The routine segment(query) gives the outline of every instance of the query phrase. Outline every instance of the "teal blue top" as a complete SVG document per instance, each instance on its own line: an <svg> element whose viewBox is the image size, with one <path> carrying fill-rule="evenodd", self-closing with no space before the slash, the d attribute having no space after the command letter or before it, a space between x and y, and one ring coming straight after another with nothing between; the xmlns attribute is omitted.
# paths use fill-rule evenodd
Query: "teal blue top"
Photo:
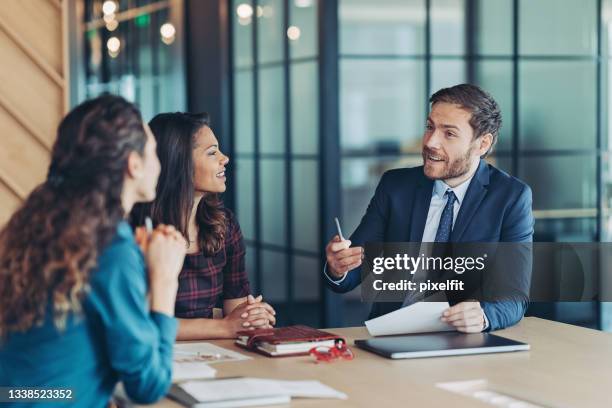
<svg viewBox="0 0 612 408"><path fill-rule="evenodd" d="M5 342L0 344L0 386L60 388L73 390L73 401L56 405L41 401L40 407L62 406L71 407L106 407L117 382L122 381L129 398L138 403L151 403L166 395L171 383L172 359L172 349L177 329L177 320L167 315L150 311L147 298L148 282L143 255L135 242L131 228L125 221L118 225L117 236L99 257L97 269L90 276L90 291L83 303L84 314L80 317L70 316L63 331L55 328L50 314L51 304L47 308L47 315L42 325L30 329L25 333L11 333ZM23 405L32 406L31 402Z"/></svg>

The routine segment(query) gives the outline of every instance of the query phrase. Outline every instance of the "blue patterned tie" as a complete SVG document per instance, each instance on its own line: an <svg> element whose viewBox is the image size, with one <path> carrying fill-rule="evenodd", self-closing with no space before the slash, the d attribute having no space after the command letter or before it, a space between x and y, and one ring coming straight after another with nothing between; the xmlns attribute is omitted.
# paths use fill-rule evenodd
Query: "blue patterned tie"
<svg viewBox="0 0 612 408"><path fill-rule="evenodd" d="M453 214L454 204L457 199L454 193L451 189L448 189L444 195L448 197L447 202L441 216L435 238L435 242L449 242L453 224Z"/></svg>

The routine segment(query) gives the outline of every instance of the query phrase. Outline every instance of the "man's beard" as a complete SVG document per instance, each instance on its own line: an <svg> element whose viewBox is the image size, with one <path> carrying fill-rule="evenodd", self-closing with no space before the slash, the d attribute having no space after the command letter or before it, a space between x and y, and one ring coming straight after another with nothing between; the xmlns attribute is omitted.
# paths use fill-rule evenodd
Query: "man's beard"
<svg viewBox="0 0 612 408"><path fill-rule="evenodd" d="M456 159L449 163L445 162L446 167L441 175L429 176L425 169L425 174L428 178L444 180L456 178L463 176L470 171L471 164L471 157L474 146L470 146L464 155ZM435 152L425 146L422 152L425 168L427 168L427 161L426 157L429 155L438 156Z"/></svg>

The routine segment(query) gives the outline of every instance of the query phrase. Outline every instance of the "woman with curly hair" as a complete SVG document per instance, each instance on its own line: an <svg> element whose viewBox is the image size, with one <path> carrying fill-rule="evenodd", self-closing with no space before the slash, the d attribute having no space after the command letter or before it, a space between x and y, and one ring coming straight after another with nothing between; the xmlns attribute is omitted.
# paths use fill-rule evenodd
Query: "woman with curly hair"
<svg viewBox="0 0 612 408"><path fill-rule="evenodd" d="M186 241L173 227L160 226L141 242L146 254L141 251L130 226L124 219L135 203L153 200L160 168L154 139L136 107L120 97L105 95L79 105L64 118L58 129L47 180L33 191L0 232L0 384L13 388L34 387L66 390L63 401L54 401L72 407L105 407L108 403L116 384L121 380L129 397L140 403L150 403L165 395L171 383L172 349L178 324L173 316L178 274L184 259Z"/></svg>
<svg viewBox="0 0 612 408"><path fill-rule="evenodd" d="M157 151L161 164L161 171L155 200L149 204L140 205L133 211L132 220L134 224L141 225L145 216L150 216L154 222L172 225L186 237L189 245L183 268L179 276L179 286L174 314L179 318L178 340L213 338L233 338L241 330L263 327L271 327L275 322L275 310L259 297L255 298L251 295L245 267L245 248L240 227L233 213L224 207L219 195L226 190L225 172L229 158L221 152L218 141L211 129L208 114L193 114L176 112L159 114L150 121L149 125L157 141ZM224 319L212 319L215 306L223 307Z"/></svg>

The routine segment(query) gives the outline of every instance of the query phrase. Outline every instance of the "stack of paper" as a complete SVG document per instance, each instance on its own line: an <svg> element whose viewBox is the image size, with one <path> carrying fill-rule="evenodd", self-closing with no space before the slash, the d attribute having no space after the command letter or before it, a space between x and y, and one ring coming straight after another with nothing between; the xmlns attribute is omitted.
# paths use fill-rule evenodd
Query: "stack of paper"
<svg viewBox="0 0 612 408"><path fill-rule="evenodd" d="M317 381L292 381L254 378L230 378L224 379L201 381L190 381L180 384L174 385L170 392L170 396L182 403L194 408L213 408L281 404L289 403L292 397L313 398L326 398L347 399L346 394L337 391Z"/></svg>
<svg viewBox="0 0 612 408"><path fill-rule="evenodd" d="M452 331L456 329L453 326L441 321L440 318L442 314L449 306L448 302L419 302L384 315L377 318L366 321L365 324L370 335L375 336L421 333L445 331Z"/></svg>

